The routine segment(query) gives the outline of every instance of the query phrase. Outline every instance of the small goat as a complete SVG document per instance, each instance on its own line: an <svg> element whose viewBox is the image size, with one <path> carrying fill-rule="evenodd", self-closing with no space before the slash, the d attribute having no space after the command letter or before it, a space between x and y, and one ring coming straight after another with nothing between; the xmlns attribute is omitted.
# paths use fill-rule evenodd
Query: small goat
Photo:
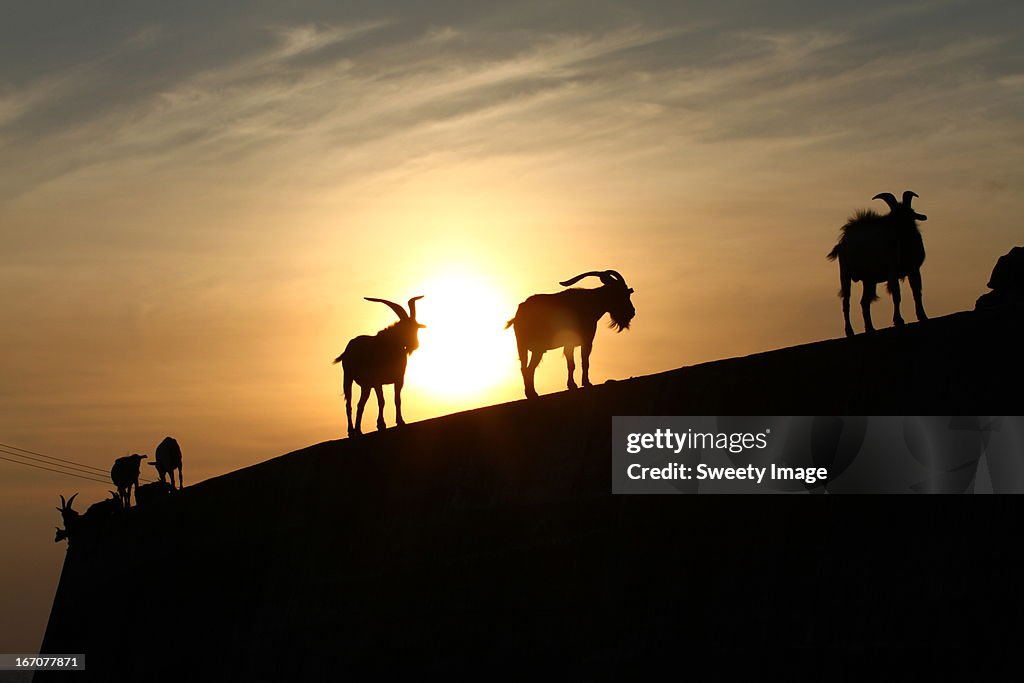
<svg viewBox="0 0 1024 683"><path fill-rule="evenodd" d="M61 515L64 529L56 527L55 543L66 539L70 542L72 538L77 536L82 522L82 515L72 508L73 502L79 493L75 493L66 501L60 494L61 506L57 508Z"/></svg>
<svg viewBox="0 0 1024 683"><path fill-rule="evenodd" d="M870 312L870 304L877 299L876 288L878 283L885 282L892 297L894 309L893 322L896 327L905 324L900 312L901 295L899 281L904 278L908 279L914 298L917 320L927 320L922 301L922 282L920 270L925 258L923 240L916 221L925 221L928 217L914 211L911 200L919 195L907 189L903 194L902 202L898 202L892 193L879 193L872 198L885 201L891 211L884 216L870 210L858 211L843 227L839 241L827 256L829 260L839 260L842 303L846 336L854 336L850 318L851 281L863 281L861 305L866 332L874 332Z"/></svg>
<svg viewBox="0 0 1024 683"><path fill-rule="evenodd" d="M116 459L111 470L111 479L117 489L122 501L123 506L126 510L131 507L131 499L132 487L138 488L139 482L141 460L149 458L145 455L134 454Z"/></svg>
<svg viewBox="0 0 1024 683"><path fill-rule="evenodd" d="M166 481L157 481L142 485L137 487L135 492L136 502L136 506L142 508L148 506L165 498L174 492L175 488L173 484Z"/></svg>
<svg viewBox="0 0 1024 683"><path fill-rule="evenodd" d="M574 349L581 346L582 386L591 386L589 375L589 361L598 322L605 313L610 313L610 327L620 332L628 328L636 312L629 296L634 292L616 270L587 272L559 283L566 288L589 276L597 276L603 285L595 289L574 288L553 294L539 294L531 296L518 307L516 314L506 325L506 329L514 325L521 368L527 398L538 397L534 384L535 371L547 350L562 348L567 364L567 389L577 388L574 378Z"/></svg>
<svg viewBox="0 0 1024 683"><path fill-rule="evenodd" d="M183 488L182 469L182 453L178 442L173 438L168 436L157 446L154 454L155 462L147 463L155 467L161 483L165 481L166 475L170 474L170 486L174 489L174 470L178 471L178 488Z"/></svg>
<svg viewBox="0 0 1024 683"><path fill-rule="evenodd" d="M401 394L408 357L418 346L418 330L427 326L417 323L415 304L423 296L416 296L408 300L409 314L398 304L384 299L365 297L367 301L382 303L391 308L399 318L398 322L378 332L375 336L361 335L351 340L341 355L334 359L333 363L342 363L344 392L349 437L361 434L361 421L371 387L375 391L379 410L376 425L378 430L385 430L383 385L394 384L397 425L405 425L401 410ZM353 381L361 387L355 423L353 423L351 405Z"/></svg>

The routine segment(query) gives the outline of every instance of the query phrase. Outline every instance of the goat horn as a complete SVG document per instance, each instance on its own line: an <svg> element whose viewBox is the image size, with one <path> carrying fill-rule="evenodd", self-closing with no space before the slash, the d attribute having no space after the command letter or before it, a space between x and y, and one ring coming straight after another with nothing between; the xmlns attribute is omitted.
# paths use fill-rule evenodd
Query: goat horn
<svg viewBox="0 0 1024 683"><path fill-rule="evenodd" d="M386 305L394 311L400 320L407 320L409 317L404 308L400 306L400 305L388 300L378 298L364 297L365 300L373 302L382 303Z"/></svg>
<svg viewBox="0 0 1024 683"><path fill-rule="evenodd" d="M77 492L76 494L72 495L68 500L66 506L69 510L78 494Z"/></svg>
<svg viewBox="0 0 1024 683"><path fill-rule="evenodd" d="M62 504L61 508L65 509L67 508L67 504L63 496L64 495L60 495L61 504Z"/></svg>
<svg viewBox="0 0 1024 683"><path fill-rule="evenodd" d="M623 286L627 286L624 278L621 274L614 270L604 271L608 274L615 277Z"/></svg>
<svg viewBox="0 0 1024 683"><path fill-rule="evenodd" d="M911 208L912 200L920 196L910 190L908 190L903 193L902 198L902 202L905 207Z"/></svg>
<svg viewBox="0 0 1024 683"><path fill-rule="evenodd" d="M565 281L560 282L559 284L565 287L571 286L582 279L589 276L593 276L601 278L602 282L606 282L607 275L607 271L589 271L576 276Z"/></svg>
<svg viewBox="0 0 1024 683"><path fill-rule="evenodd" d="M889 207L891 212L898 209L900 205L893 194L888 192L884 193L880 193L871 198L877 200L879 199L885 201Z"/></svg>
<svg viewBox="0 0 1024 683"><path fill-rule="evenodd" d="M416 301L425 297L421 296L414 296L408 300L408 305L410 317L414 322L416 319Z"/></svg>

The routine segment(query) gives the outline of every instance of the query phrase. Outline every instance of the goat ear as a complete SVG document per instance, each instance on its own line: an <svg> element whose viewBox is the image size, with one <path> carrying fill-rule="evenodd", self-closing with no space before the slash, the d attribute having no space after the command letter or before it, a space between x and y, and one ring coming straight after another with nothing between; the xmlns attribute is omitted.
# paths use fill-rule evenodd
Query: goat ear
<svg viewBox="0 0 1024 683"><path fill-rule="evenodd" d="M634 293L635 290L632 288L630 288L626 291L630 294Z"/></svg>
<svg viewBox="0 0 1024 683"><path fill-rule="evenodd" d="M416 322L417 328L422 329L427 327L425 324L417 323Z"/></svg>

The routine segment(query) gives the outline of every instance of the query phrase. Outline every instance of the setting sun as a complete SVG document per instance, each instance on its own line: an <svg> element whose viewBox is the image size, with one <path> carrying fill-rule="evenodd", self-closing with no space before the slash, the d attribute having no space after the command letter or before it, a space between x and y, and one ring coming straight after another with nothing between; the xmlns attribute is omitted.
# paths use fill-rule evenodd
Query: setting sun
<svg viewBox="0 0 1024 683"><path fill-rule="evenodd" d="M441 402L456 403L466 399L483 399L501 385L518 378L514 339L504 328L506 322L514 313L516 304L499 286L480 274L468 272L450 272L426 280L414 289L425 296L420 304L418 317L427 327L419 332L420 349L410 357L406 382Z"/></svg>

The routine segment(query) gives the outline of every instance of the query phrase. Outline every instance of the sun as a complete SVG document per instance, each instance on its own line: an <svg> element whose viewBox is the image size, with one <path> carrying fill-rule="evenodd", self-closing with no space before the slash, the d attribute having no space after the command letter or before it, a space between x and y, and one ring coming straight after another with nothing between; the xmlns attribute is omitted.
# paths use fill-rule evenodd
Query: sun
<svg viewBox="0 0 1024 683"><path fill-rule="evenodd" d="M419 331L420 348L410 357L406 383L445 403L462 403L470 399L484 399L502 385L514 381L517 371L514 340L504 328L506 321L514 315L515 305L502 289L480 273L450 271L425 280L416 287L416 293L425 295L417 306L417 319L427 327Z"/></svg>

